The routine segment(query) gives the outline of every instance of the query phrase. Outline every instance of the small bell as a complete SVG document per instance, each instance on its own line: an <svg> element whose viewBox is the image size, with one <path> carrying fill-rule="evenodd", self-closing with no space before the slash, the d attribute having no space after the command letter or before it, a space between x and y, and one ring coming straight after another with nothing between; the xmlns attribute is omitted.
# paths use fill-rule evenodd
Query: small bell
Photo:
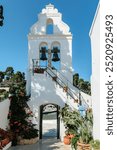
<svg viewBox="0 0 117 150"><path fill-rule="evenodd" d="M47 61L46 53L44 52L42 52L40 59L41 60L45 61L46 59Z"/></svg>
<svg viewBox="0 0 117 150"><path fill-rule="evenodd" d="M58 50L59 52L58 47L53 47L53 51L56 52L58 52Z"/></svg>
<svg viewBox="0 0 117 150"><path fill-rule="evenodd" d="M40 49L41 55L40 60L44 61L47 60L46 53L46 47L41 47L41 51Z"/></svg>
<svg viewBox="0 0 117 150"><path fill-rule="evenodd" d="M43 51L46 52L46 47L41 47L42 53Z"/></svg>
<svg viewBox="0 0 117 150"><path fill-rule="evenodd" d="M0 26L3 26L3 19L4 21L3 12L3 7L4 6L0 5Z"/></svg>
<svg viewBox="0 0 117 150"><path fill-rule="evenodd" d="M60 58L58 57L58 53L54 52L53 55L52 61L57 62L55 61L60 61Z"/></svg>

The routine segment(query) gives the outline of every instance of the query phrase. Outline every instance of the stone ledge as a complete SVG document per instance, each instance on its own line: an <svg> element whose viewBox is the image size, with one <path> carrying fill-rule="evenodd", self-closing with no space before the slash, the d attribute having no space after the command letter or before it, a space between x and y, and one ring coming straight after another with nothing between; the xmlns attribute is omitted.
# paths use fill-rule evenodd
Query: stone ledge
<svg viewBox="0 0 117 150"><path fill-rule="evenodd" d="M40 139L37 137L36 138L28 139L20 139L18 143L20 145L28 145L38 143L36 142Z"/></svg>
<svg viewBox="0 0 117 150"><path fill-rule="evenodd" d="M6 150L11 147L11 142L7 144L2 150Z"/></svg>

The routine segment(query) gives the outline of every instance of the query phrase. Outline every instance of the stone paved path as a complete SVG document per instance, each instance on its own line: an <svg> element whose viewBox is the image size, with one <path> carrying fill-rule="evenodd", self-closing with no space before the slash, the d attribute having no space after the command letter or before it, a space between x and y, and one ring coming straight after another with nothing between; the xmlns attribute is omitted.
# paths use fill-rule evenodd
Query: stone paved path
<svg viewBox="0 0 117 150"><path fill-rule="evenodd" d="M31 145L27 145L21 146L12 147L8 150L71 150L71 146L67 145L65 145L61 142L55 138L53 137L56 137L56 121L54 120L50 121L52 120L46 121L44 119L43 126L43 138L45 139L41 140L38 140L40 141L35 144Z"/></svg>
<svg viewBox="0 0 117 150"><path fill-rule="evenodd" d="M61 141L56 139L50 138L52 139L45 139L41 140L35 144L31 145L18 146L12 147L8 150L71 150L71 146L67 145L65 145L61 142L59 142Z"/></svg>

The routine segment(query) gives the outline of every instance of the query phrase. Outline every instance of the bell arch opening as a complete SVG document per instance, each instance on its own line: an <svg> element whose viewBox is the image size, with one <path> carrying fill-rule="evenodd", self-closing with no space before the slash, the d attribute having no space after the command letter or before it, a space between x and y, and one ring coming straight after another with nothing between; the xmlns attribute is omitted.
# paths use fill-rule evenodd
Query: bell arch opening
<svg viewBox="0 0 117 150"><path fill-rule="evenodd" d="M54 31L53 20L50 18L49 18L46 23L46 34L49 34L50 35L54 33Z"/></svg>
<svg viewBox="0 0 117 150"><path fill-rule="evenodd" d="M60 106L57 106L59 105L48 103L50 104L45 104L40 106L40 123L39 127L40 135L40 139L51 138L55 138L60 139L60 119L59 114Z"/></svg>

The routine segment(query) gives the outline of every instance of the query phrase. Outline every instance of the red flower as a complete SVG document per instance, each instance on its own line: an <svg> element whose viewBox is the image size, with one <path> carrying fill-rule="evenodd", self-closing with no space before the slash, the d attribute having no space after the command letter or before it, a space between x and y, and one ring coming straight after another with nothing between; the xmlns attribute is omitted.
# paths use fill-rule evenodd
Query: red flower
<svg viewBox="0 0 117 150"><path fill-rule="evenodd" d="M16 130L16 132L19 132L19 130Z"/></svg>
<svg viewBox="0 0 117 150"><path fill-rule="evenodd" d="M28 114L32 114L32 111L31 111L29 112L28 113Z"/></svg>
<svg viewBox="0 0 117 150"><path fill-rule="evenodd" d="M8 100L12 100L12 96L8 98L10 99Z"/></svg>
<svg viewBox="0 0 117 150"><path fill-rule="evenodd" d="M20 123L17 125L20 126L22 124Z"/></svg>

